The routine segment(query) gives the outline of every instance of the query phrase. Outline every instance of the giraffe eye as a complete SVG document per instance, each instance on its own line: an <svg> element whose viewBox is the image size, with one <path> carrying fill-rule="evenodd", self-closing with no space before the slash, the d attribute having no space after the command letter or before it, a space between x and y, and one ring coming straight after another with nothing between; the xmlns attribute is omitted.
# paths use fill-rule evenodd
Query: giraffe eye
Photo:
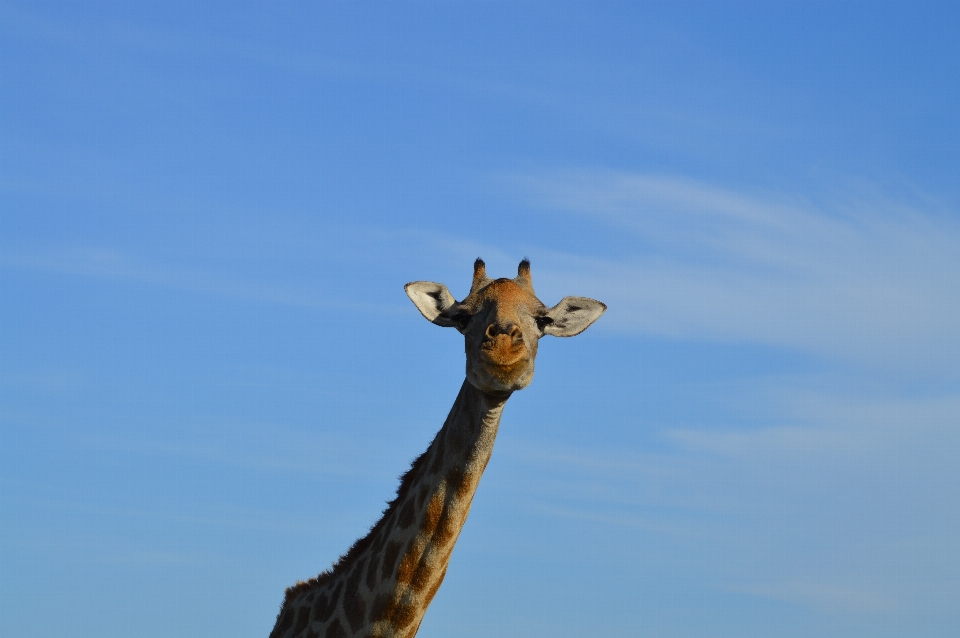
<svg viewBox="0 0 960 638"><path fill-rule="evenodd" d="M543 332L546 326L554 323L553 319L547 316L541 316L535 318L539 331Z"/></svg>
<svg viewBox="0 0 960 638"><path fill-rule="evenodd" d="M461 330L465 329L470 322L472 318L470 314L461 312L454 315L451 319L457 326Z"/></svg>

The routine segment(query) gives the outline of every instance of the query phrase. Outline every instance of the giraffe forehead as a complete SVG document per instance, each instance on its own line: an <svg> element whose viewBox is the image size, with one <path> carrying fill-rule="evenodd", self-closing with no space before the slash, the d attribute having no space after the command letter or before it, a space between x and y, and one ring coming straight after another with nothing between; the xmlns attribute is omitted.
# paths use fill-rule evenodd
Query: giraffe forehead
<svg viewBox="0 0 960 638"><path fill-rule="evenodd" d="M490 283L478 293L480 305L484 302L494 302L499 310L518 310L522 308L534 309L544 306L536 296L525 290L511 279L499 279Z"/></svg>

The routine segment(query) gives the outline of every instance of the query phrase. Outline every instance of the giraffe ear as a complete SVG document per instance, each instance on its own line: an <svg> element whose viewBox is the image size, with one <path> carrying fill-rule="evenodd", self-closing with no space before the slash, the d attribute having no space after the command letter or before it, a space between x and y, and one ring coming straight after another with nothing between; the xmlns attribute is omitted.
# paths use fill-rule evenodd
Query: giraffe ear
<svg viewBox="0 0 960 638"><path fill-rule="evenodd" d="M542 333L560 337L572 337L584 331L597 319L601 316L606 309L606 305L598 301L582 297L565 297L554 307L550 309L546 316L552 321L544 326Z"/></svg>
<svg viewBox="0 0 960 638"><path fill-rule="evenodd" d="M419 281L406 284L405 289L407 294L425 318L435 324L445 327L456 327L455 323L442 313L452 308L457 303L445 285L432 282Z"/></svg>

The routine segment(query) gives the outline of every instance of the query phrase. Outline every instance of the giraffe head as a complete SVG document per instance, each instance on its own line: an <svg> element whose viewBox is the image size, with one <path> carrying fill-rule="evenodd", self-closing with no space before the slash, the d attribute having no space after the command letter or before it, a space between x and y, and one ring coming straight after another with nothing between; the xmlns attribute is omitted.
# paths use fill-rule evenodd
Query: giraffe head
<svg viewBox="0 0 960 638"><path fill-rule="evenodd" d="M404 287L408 295L426 319L439 326L456 328L465 337L467 380L481 391L498 394L522 389L532 381L539 338L545 335L569 337L579 334L592 324L607 308L603 303L585 297L566 297L549 309L536 296L532 286L529 261L523 260L514 279L490 279L486 274L484 261L476 259L473 280L469 295L461 301L456 301L445 285L431 282L411 282Z"/></svg>

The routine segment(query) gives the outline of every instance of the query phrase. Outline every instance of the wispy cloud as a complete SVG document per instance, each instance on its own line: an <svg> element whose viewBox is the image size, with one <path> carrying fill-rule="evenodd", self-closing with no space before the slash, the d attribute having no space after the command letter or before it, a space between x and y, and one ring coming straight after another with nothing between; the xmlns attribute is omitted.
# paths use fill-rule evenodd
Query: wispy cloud
<svg viewBox="0 0 960 638"><path fill-rule="evenodd" d="M728 591L750 594L781 601L818 607L833 611L878 612L888 612L896 610L900 604L898 600L890 597L881 592L848 584L794 581L785 583L767 584L742 587L727 587Z"/></svg>
<svg viewBox="0 0 960 638"><path fill-rule="evenodd" d="M548 255L548 275L577 283L603 297L610 307L607 325L624 330L682 338L728 340L770 344L873 363L940 367L960 360L960 226L954 217L928 204L908 206L874 194L847 195L820 206L798 198L757 197L685 178L600 171L564 171L510 180L532 207L588 217L607 227L634 235L637 252L616 258Z"/></svg>
<svg viewBox="0 0 960 638"><path fill-rule="evenodd" d="M692 555L698 556L696 578L713 569L716 588L833 612L871 613L941 608L957 588L960 475L954 469L960 447L960 395L913 398L857 395L847 389L782 388L773 383L762 393L748 383L728 390L735 395L752 397L747 411L768 425L750 428L736 423L736 409L727 415L732 421L685 427L659 427L658 434L666 445L644 450L564 448L549 440L507 443L500 451L517 464L536 466L535 479L509 488L525 499L525 506L549 516L611 526L636 536L636 547L657 547L656 556L676 569Z"/></svg>
<svg viewBox="0 0 960 638"><path fill-rule="evenodd" d="M896 461L897 455L890 455L895 450L904 455L912 446L921 445L930 447L948 445L960 452L960 396L943 396L917 399L887 398L864 399L853 396L804 391L790 391L776 405L776 412L781 424L751 429L733 427L701 429L671 428L663 431L667 438L688 449L741 458L755 456L770 458L775 455L794 454L798 455L855 454L859 460L886 454L889 461Z"/></svg>
<svg viewBox="0 0 960 638"><path fill-rule="evenodd" d="M760 502L777 489L786 488L795 493L828 490L834 494L863 492L880 499L908 497L915 502L925 499L957 501L960 479L952 461L960 454L960 394L920 398L862 397L848 391L827 392L813 389L784 390L773 385L766 391L758 391L753 380L726 388L733 395L748 397L750 405L732 406L723 417L702 426L660 426L654 431L663 444L656 450L569 450L541 441L510 445L523 462L542 465L544 476L553 475L549 468L561 468L564 479L573 474L585 477L579 484L624 485L601 496L589 494L594 501L611 497L615 503L697 503L689 497L720 489L710 483L714 476L724 475L732 497L749 494L757 511L779 505ZM894 492L879 494L874 481L896 477ZM679 492L648 490L654 484L676 488ZM758 421L764 425L747 427L739 421Z"/></svg>
<svg viewBox="0 0 960 638"><path fill-rule="evenodd" d="M45 246L32 252L7 249L0 251L0 268L121 281L245 299L252 301L295 306L374 311L385 313L395 313L408 309L399 305L370 303L333 297L320 289L294 285L284 281L267 281L233 277L206 270L167 266L132 257L119 251L76 246L52 248Z"/></svg>

